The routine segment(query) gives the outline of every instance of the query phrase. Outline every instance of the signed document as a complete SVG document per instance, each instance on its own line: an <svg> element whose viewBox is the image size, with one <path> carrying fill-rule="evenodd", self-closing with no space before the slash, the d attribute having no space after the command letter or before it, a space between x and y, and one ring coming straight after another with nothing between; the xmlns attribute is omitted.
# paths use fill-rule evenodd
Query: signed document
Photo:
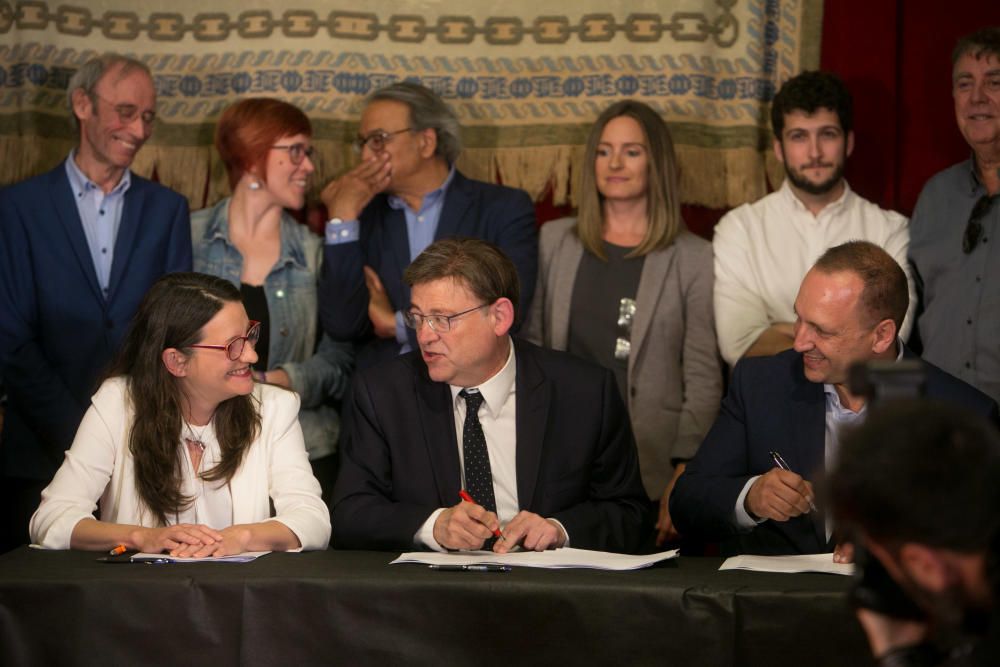
<svg viewBox="0 0 1000 667"><path fill-rule="evenodd" d="M720 567L720 571L737 569L763 572L790 573L812 572L845 575L851 575L854 571L854 564L843 564L834 562L832 553L780 556L765 556L743 555L728 558Z"/></svg>
<svg viewBox="0 0 1000 667"><path fill-rule="evenodd" d="M270 551L260 551L256 552L245 552L235 555L215 557L211 556L198 558L184 557L175 557L165 553L148 553L142 552L134 554L130 560L135 563L150 563L154 564L181 563L223 562L232 563L240 563L251 562L263 555L270 553Z"/></svg>
<svg viewBox="0 0 1000 667"><path fill-rule="evenodd" d="M655 563L675 558L679 553L677 549L656 554L638 556L570 548L561 548L542 552L526 551L518 551L500 555L490 551L474 551L441 553L437 552L411 552L402 554L389 564L416 563L430 565L454 566L459 565L486 565L490 564L553 569L582 568L625 571L649 567Z"/></svg>

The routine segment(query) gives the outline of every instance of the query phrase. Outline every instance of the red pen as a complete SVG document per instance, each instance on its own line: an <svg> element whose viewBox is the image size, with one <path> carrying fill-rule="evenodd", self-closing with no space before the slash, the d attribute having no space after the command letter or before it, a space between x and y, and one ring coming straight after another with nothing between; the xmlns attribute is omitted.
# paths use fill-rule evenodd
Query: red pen
<svg viewBox="0 0 1000 667"><path fill-rule="evenodd" d="M468 502L474 504L478 504L465 489L461 489L459 493L460 497L463 501ZM507 540L502 533L499 528L493 530L494 536L505 541Z"/></svg>

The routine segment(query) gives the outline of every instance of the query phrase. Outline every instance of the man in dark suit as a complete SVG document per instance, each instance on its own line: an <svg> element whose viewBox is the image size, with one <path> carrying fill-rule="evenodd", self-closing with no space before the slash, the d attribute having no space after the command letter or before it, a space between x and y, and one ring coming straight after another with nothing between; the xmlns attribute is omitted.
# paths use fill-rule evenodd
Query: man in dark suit
<svg viewBox="0 0 1000 667"><path fill-rule="evenodd" d="M433 243L407 269L405 279L412 288L412 302L405 319L416 332L420 350L390 360L357 374L350 405L340 474L334 495L334 546L341 548L404 550L414 547L436 549L481 549L497 530L504 534L492 548L501 553L519 545L526 549L543 550L563 546L629 552L637 548L647 502L639 474L637 453L624 407L611 372L560 352L546 350L509 336L519 298L515 266L495 246L473 239L447 239ZM459 499L464 489L473 501Z"/></svg>
<svg viewBox="0 0 1000 667"><path fill-rule="evenodd" d="M849 368L855 363L875 359L893 360L911 356L896 335L908 307L907 281L903 270L884 250L868 242L854 241L829 249L804 277L795 304L796 316L794 349L774 356L740 360L719 415L701 447L675 486L669 505L679 531L689 537L722 541L725 552L772 554L820 553L834 550L825 513L815 510L812 483L836 453L840 429L865 418L866 398L852 394L847 385ZM927 396L960 403L975 411L996 418L997 405L984 394L931 365L925 363ZM781 469L770 452L777 452L790 469ZM849 560L847 553L835 555L835 560Z"/></svg>
<svg viewBox="0 0 1000 667"><path fill-rule="evenodd" d="M38 504L40 492L61 463L103 371L112 358L139 303L149 286L164 273L192 268L188 204L181 195L129 172L134 156L151 134L156 98L151 73L142 62L111 54L90 60L75 73L68 87L68 99L80 140L66 161L50 172L0 190L0 373L9 395L0 448L4 514L0 551L26 541L28 520Z"/></svg>
<svg viewBox="0 0 1000 667"><path fill-rule="evenodd" d="M369 97L361 117L357 143L362 163L323 189L322 198L332 219L326 225L326 246L320 286L320 312L323 326L333 339L367 343L359 354L358 365L363 367L417 347L415 335L404 326L403 315L410 306L410 290L403 282L403 270L434 240L460 236L486 240L500 247L515 262L526 302L522 312L527 313L536 278L538 249L534 207L524 191L468 179L454 168L461 146L458 118L436 94L419 84L403 82L378 90Z"/></svg>

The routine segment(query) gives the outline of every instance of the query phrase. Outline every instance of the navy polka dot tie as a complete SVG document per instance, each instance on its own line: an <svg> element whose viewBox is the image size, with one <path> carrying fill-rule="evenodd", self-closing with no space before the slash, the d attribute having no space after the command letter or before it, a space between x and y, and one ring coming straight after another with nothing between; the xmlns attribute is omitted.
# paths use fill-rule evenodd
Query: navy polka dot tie
<svg viewBox="0 0 1000 667"><path fill-rule="evenodd" d="M484 434L478 416L478 410L485 400L479 390L463 390L459 394L466 402L466 414L463 429L463 457L466 489L475 501L490 512L496 513L496 507L491 468Z"/></svg>

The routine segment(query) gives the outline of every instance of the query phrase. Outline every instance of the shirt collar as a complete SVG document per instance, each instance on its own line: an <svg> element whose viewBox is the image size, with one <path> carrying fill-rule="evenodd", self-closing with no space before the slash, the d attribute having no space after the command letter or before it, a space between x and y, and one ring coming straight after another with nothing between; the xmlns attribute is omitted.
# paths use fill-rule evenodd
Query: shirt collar
<svg viewBox="0 0 1000 667"><path fill-rule="evenodd" d="M77 153L76 149L72 149L66 161L66 172L72 188L75 193L89 192L93 190L100 190L99 186L94 183L91 179L84 174L75 161L75 157ZM131 184L131 173L130 169L125 169L120 180L108 195L122 194L128 190Z"/></svg>
<svg viewBox="0 0 1000 667"><path fill-rule="evenodd" d="M453 180L456 170L454 163L451 167L447 176L443 183L436 189L424 195L421 205L421 210L425 209L444 196ZM387 201L390 207L397 210L404 209L406 205L404 200L396 195L390 194L387 199Z"/></svg>
<svg viewBox="0 0 1000 667"><path fill-rule="evenodd" d="M491 415L496 418L503 406L514 385L516 377L516 363L513 342L508 335L509 351L506 362L502 369L489 379L475 388L479 390ZM453 405L457 406L458 401L465 400L458 396L464 388L460 386L449 385L453 399Z"/></svg>
<svg viewBox="0 0 1000 667"><path fill-rule="evenodd" d="M966 164L969 176L969 180L970 194L974 196L982 189L984 189L977 173L977 167L975 154L973 152Z"/></svg>
<svg viewBox="0 0 1000 667"><path fill-rule="evenodd" d="M779 192L788 202L792 207L799 211L811 214L801 200L800 201L791 188L790 180L786 175ZM827 214L845 206L848 202L850 197L853 197L853 192L845 178L843 179L844 189L840 197L828 204L820 211L820 215Z"/></svg>
<svg viewBox="0 0 1000 667"><path fill-rule="evenodd" d="M842 406L839 396L834 385L830 383L825 383L823 385L828 407L836 414L843 415L847 413L856 414L864 414L867 409L867 402L858 413L854 413ZM897 363L903 359L904 355L904 345L902 340L897 337L897 355L894 363Z"/></svg>

